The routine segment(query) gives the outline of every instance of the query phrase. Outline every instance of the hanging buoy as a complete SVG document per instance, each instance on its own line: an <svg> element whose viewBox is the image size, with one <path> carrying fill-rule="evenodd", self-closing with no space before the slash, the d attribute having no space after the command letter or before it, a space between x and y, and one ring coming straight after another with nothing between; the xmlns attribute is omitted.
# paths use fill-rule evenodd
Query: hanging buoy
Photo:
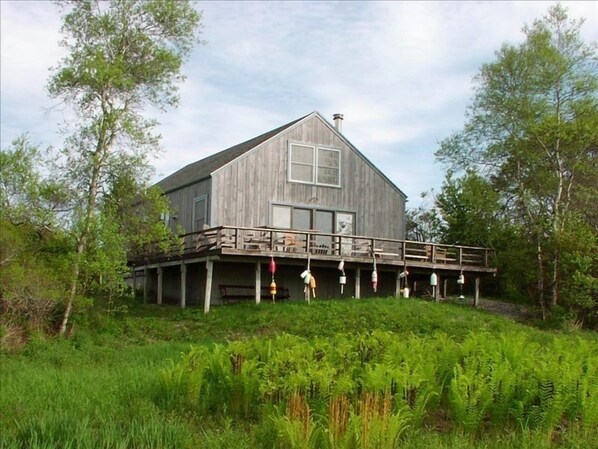
<svg viewBox="0 0 598 449"><path fill-rule="evenodd" d="M306 271L302 272L300 276L303 280L305 284L309 284L310 282L310 271L308 270L304 270Z"/></svg>
<svg viewBox="0 0 598 449"><path fill-rule="evenodd" d="M458 284L460 288L460 294L459 299L460 301L464 301L463 288L465 281L463 273L461 273L458 278L457 281Z"/></svg>
<svg viewBox="0 0 598 449"><path fill-rule="evenodd" d="M372 271L371 279L372 285L374 292L378 291L377 290L378 279L378 275L376 270Z"/></svg>
<svg viewBox="0 0 598 449"><path fill-rule="evenodd" d="M315 287L316 289L316 280L314 276L312 275L310 275L309 287L311 288L313 298L316 298Z"/></svg>
<svg viewBox="0 0 598 449"><path fill-rule="evenodd" d="M410 291L408 287L406 287L402 290L403 294L404 299L405 298L409 298L409 295Z"/></svg>
<svg viewBox="0 0 598 449"><path fill-rule="evenodd" d="M434 286L433 287L437 286L438 280L437 281L437 276L435 272L433 272L430 277L430 286Z"/></svg>
<svg viewBox="0 0 598 449"><path fill-rule="evenodd" d="M273 274L276 272L276 264L273 258L274 257L272 257L269 264L269 271L272 275Z"/></svg>
<svg viewBox="0 0 598 449"><path fill-rule="evenodd" d="M270 294L272 295L273 299L277 293L277 288L276 284L274 280L273 279L270 285Z"/></svg>
<svg viewBox="0 0 598 449"><path fill-rule="evenodd" d="M343 294L344 286L346 283L346 276L344 270L344 260L342 260L339 262L338 269L341 273L340 277L339 278L339 283L341 287L341 295Z"/></svg>

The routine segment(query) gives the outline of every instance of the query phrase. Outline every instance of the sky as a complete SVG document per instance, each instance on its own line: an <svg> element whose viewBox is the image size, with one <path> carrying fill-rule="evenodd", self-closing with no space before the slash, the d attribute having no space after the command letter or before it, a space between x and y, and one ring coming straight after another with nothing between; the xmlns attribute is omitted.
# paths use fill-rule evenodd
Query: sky
<svg viewBox="0 0 598 449"><path fill-rule="evenodd" d="M154 163L156 181L192 162L256 136L317 110L331 122L334 113L344 113L343 135L409 196L408 208L421 205L420 192L441 189L445 169L433 157L441 141L464 126L466 108L472 99L473 79L482 65L493 61L501 44L523 42L522 27L545 15L552 2L531 1L377 2L373 1L317 2L276 2L198 2L195 7L202 12L202 44L197 46L183 68L187 80L180 86L180 107L157 115L163 150ZM62 139L58 129L68 115L45 91L50 67L57 66L64 53L58 44L60 20L56 6L49 2L0 0L0 84L1 146L4 150L17 135L27 132L35 145L60 147ZM598 1L568 2L562 2L573 18L586 18L581 34L586 42L598 40Z"/></svg>

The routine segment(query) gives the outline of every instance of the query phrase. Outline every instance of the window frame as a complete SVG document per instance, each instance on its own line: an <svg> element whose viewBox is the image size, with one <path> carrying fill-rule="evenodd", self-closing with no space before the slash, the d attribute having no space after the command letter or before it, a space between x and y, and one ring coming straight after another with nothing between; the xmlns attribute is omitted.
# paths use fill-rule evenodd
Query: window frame
<svg viewBox="0 0 598 449"><path fill-rule="evenodd" d="M274 227L273 207L281 207L288 208L289 214L290 227L281 227L276 229L287 229L295 231L312 231L315 224L315 214L319 211L332 213L332 232L329 234L337 234L336 226L338 214L348 214L352 215L352 235L357 235L357 214L355 210L338 209L326 207L320 207L311 205L282 203L276 202L272 202L270 205L270 215L269 220L270 226ZM310 211L310 228L309 230L294 228L294 209L305 209Z"/></svg>
<svg viewBox="0 0 598 449"><path fill-rule="evenodd" d="M289 144L289 150L288 155L289 159L288 170L288 178L289 182L292 182L311 185L315 184L316 178L316 163L317 155L315 146L296 142ZM310 164L299 162L294 162L292 158L293 152L293 146L300 146L312 149L312 164ZM293 169L292 171L293 164L296 164L304 166L311 166L312 170L312 181L307 181L299 179L293 179Z"/></svg>
<svg viewBox="0 0 598 449"><path fill-rule="evenodd" d="M315 175L315 184L318 185L330 187L336 187L340 188L341 182L341 150L337 149L325 147L316 147ZM320 166L320 150L334 152L338 154L338 166L336 169L338 172L338 184L330 184L318 181L318 178ZM322 168L335 169L334 167L330 167L322 166Z"/></svg>
<svg viewBox="0 0 598 449"><path fill-rule="evenodd" d="M325 146L320 146L308 144L300 142L293 142L289 141L288 150L288 171L287 178L288 182L310 185L314 185L326 187L341 188L342 166L342 151L337 148L333 148ZM338 154L338 167L335 167L338 171L338 184L332 184L318 181L320 164L320 150L329 151L334 152ZM292 158L293 152L293 146L298 146L310 148L312 149L312 157L313 163L312 165L300 162L294 162ZM312 167L312 181L307 181L299 179L294 179L293 174L293 166L294 164ZM330 167L322 166L322 168L335 169L334 167Z"/></svg>
<svg viewBox="0 0 598 449"><path fill-rule="evenodd" d="M192 215L192 226L193 232L198 232L203 229L196 229L196 204L202 201L205 201L204 214L204 224L201 226L209 225L208 208L208 194L203 194L193 198Z"/></svg>

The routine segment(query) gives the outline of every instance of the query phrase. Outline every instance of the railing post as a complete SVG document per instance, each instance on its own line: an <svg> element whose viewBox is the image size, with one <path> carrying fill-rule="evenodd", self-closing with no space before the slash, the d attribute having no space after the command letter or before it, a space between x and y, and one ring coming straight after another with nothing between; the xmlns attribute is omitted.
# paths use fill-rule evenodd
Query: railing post
<svg viewBox="0 0 598 449"><path fill-rule="evenodd" d="M259 260L256 262L255 269L255 302L259 305L261 301L261 264Z"/></svg>
<svg viewBox="0 0 598 449"><path fill-rule="evenodd" d="M473 307L478 307L480 294L480 277L476 275L475 279L474 294Z"/></svg>
<svg viewBox="0 0 598 449"><path fill-rule="evenodd" d="M204 298L204 312L205 314L209 313L210 309L212 284L213 270L213 261L208 258L206 261L206 282Z"/></svg>
<svg viewBox="0 0 598 449"><path fill-rule="evenodd" d="M186 283L187 267L183 260L180 269L181 269L180 286L181 293L180 300L180 307L185 309L186 305Z"/></svg>
<svg viewBox="0 0 598 449"><path fill-rule="evenodd" d="M150 274L149 269L146 264L144 267L144 275L143 296L143 302L144 304L148 303L149 299L149 284L150 280L149 278Z"/></svg>
<svg viewBox="0 0 598 449"><path fill-rule="evenodd" d="M157 272L158 277L157 284L157 304L160 305L162 304L163 294L163 267L159 266L158 265Z"/></svg>

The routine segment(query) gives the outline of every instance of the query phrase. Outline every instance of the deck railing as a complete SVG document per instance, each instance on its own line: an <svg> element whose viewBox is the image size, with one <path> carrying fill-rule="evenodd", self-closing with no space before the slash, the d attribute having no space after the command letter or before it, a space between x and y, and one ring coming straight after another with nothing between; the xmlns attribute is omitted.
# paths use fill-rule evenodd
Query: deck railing
<svg viewBox="0 0 598 449"><path fill-rule="evenodd" d="M490 268L495 251L485 248L442 244L352 235L333 234L316 231L305 231L260 227L256 228L248 227L220 226L200 231L181 235L179 245L173 248L166 254L146 255L145 260L154 258L197 255L217 250L223 253L270 254L288 255L311 254L318 257L336 259L364 259L376 257L379 261L394 261L430 263L440 265L449 265L472 266Z"/></svg>

